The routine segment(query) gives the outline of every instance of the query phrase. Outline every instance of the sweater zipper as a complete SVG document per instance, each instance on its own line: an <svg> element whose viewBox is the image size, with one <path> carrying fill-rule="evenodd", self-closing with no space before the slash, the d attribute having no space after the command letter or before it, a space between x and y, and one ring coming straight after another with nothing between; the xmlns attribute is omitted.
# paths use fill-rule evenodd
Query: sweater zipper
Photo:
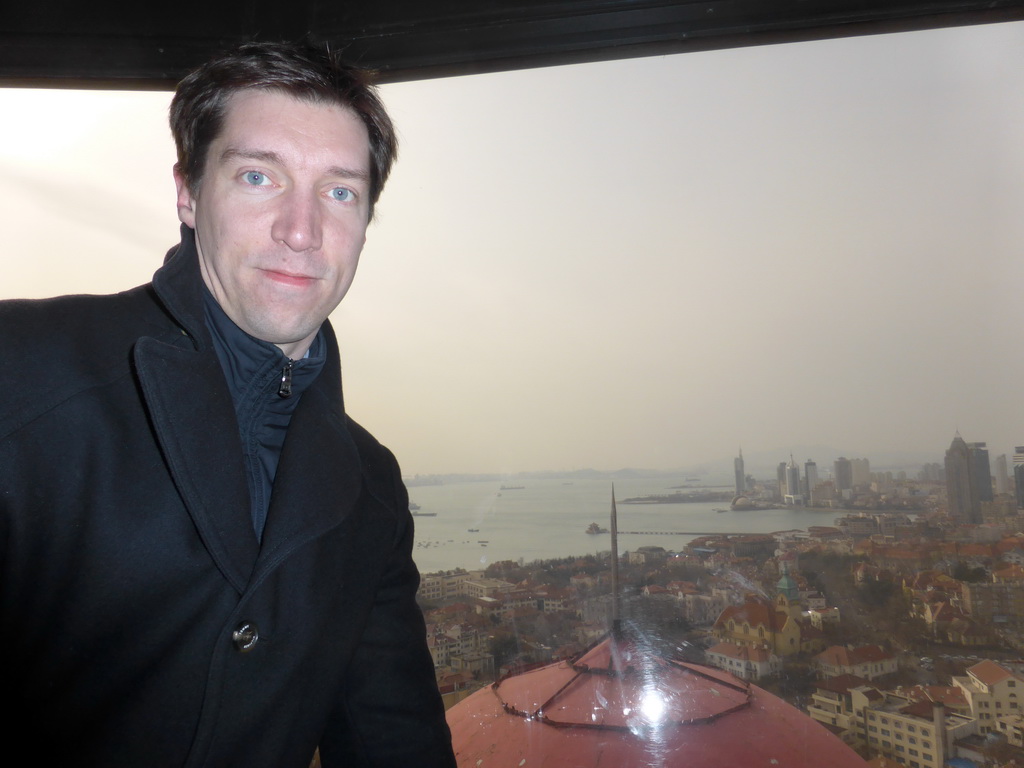
<svg viewBox="0 0 1024 768"><path fill-rule="evenodd" d="M278 395L283 398L288 398L292 396L292 376L294 361L289 358L282 369L278 391Z"/></svg>

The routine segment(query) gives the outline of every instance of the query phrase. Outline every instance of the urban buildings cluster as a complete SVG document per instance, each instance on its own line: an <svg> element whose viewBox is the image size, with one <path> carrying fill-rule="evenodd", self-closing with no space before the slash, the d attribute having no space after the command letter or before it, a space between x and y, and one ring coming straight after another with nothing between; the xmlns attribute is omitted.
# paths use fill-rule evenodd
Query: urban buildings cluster
<svg viewBox="0 0 1024 768"><path fill-rule="evenodd" d="M639 627L666 651L725 671L782 695L877 765L941 768L947 764L985 766L1024 765L1024 667L1015 662L1024 655L1024 509L1019 498L1024 448L1016 449L1012 476L1005 456L997 457L991 476L987 448L955 436L943 464L927 465L912 478L903 473L872 473L867 459L836 459L828 478L819 476L813 461L798 468L791 459L777 477L762 483L745 474L741 455L736 461L737 499L794 503L811 501L838 509L830 524L772 534L701 536L678 551L642 546L617 558L619 596L614 595L610 553L534 563L496 563L484 570L424 574L420 591L439 683L449 705L503 675L579 654L606 634L615 615Z"/></svg>
<svg viewBox="0 0 1024 768"><path fill-rule="evenodd" d="M869 459L840 456L832 462L831 471L821 471L815 460L809 459L801 466L792 458L778 464L775 477L769 481L759 481L745 471L742 449L734 460L735 508L755 507L761 504L780 503L793 506L829 507L848 507L857 496L863 498L872 493L889 496L889 502L909 507L907 503L919 490L914 484L908 484L907 472L872 472ZM998 499L1001 505L1012 504L1014 509L1024 507L1024 446L1016 446L1012 461L1012 480L1009 460L1006 454L997 455L993 467L986 442L967 442L957 432L945 454L944 462L925 464L915 478L923 485L944 484L946 489L945 503L948 516L958 521L979 523L992 513L991 507ZM895 493L903 499L891 498Z"/></svg>
<svg viewBox="0 0 1024 768"><path fill-rule="evenodd" d="M801 467L791 455L788 462L781 462L777 465L775 477L768 481L759 481L753 476L746 473L743 455L742 450L734 460L736 506L750 505L759 501L771 503L775 502L793 506L833 507L842 505L860 491L865 491L878 484L906 481L906 473L871 473L869 460L865 458L849 458L842 456L833 461L831 472L819 471L818 463L809 458Z"/></svg>

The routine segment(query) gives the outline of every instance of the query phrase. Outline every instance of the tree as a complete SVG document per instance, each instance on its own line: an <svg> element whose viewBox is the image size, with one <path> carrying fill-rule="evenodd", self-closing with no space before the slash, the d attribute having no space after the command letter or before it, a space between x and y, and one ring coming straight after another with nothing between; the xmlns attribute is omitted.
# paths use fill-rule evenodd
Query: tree
<svg viewBox="0 0 1024 768"><path fill-rule="evenodd" d="M963 561L959 561L951 574L953 578L963 582L976 583L986 582L990 579L987 571L983 566L972 567L967 563Z"/></svg>
<svg viewBox="0 0 1024 768"><path fill-rule="evenodd" d="M505 630L496 632L489 639L489 651L494 659L494 665L495 671L499 669L519 654L519 643L518 636L511 632Z"/></svg>

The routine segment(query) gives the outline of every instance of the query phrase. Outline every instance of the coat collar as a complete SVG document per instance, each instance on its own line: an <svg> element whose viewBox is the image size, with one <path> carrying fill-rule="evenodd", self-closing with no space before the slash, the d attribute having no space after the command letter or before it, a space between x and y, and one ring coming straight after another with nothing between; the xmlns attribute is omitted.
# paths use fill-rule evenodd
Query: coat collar
<svg viewBox="0 0 1024 768"><path fill-rule="evenodd" d="M164 265L154 274L152 285L158 297L175 321L200 350L209 348L212 342L204 320L202 298L202 285L194 230L182 224L180 228L181 240L179 244L171 248L165 256Z"/></svg>

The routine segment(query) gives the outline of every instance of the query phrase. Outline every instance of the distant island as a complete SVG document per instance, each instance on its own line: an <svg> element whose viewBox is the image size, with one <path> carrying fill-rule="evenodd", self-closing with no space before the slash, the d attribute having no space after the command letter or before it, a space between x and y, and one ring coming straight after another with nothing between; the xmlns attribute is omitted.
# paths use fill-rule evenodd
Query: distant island
<svg viewBox="0 0 1024 768"><path fill-rule="evenodd" d="M624 504L656 504L679 503L694 503L724 501L731 501L735 494L731 491L693 491L685 492L677 491L671 494L648 495L623 499L617 502Z"/></svg>

